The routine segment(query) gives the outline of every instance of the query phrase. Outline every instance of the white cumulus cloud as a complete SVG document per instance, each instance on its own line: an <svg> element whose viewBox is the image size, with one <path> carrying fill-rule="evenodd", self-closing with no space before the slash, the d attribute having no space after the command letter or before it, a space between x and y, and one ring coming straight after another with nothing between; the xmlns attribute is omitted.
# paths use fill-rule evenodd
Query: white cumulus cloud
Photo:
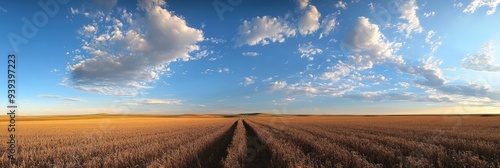
<svg viewBox="0 0 500 168"><path fill-rule="evenodd" d="M435 16L435 12L433 11L425 13L424 12L424 17L427 18L433 16Z"/></svg>
<svg viewBox="0 0 500 168"><path fill-rule="evenodd" d="M276 82L272 82L270 85L270 90L273 91L277 91L281 90L287 86L287 82L285 81L274 81Z"/></svg>
<svg viewBox="0 0 500 168"><path fill-rule="evenodd" d="M321 25L322 31L319 38L321 39L322 38L329 35L332 30L334 29L337 24L336 20L336 16L335 14L331 14L329 15L328 15L322 20Z"/></svg>
<svg viewBox="0 0 500 168"><path fill-rule="evenodd" d="M129 13L125 8L118 11L122 13L124 17L116 18L102 19L94 18L93 22L97 23L100 27L95 30L104 29L101 32L89 37L82 37L83 41L83 45L82 50L87 53L87 57L77 63L73 63L67 67L71 75L70 80L64 80L62 84L84 91L104 94L121 95L128 95L128 96L140 94L140 89L149 88L147 84L159 80L159 76L167 70L167 66L170 62L178 60L188 60L191 58L190 53L199 49L197 43L204 40L202 31L188 26L185 20L181 17L175 15L163 7L167 5L164 1L141 0L138 5L139 13L135 14ZM92 31L92 28L86 28Z"/></svg>
<svg viewBox="0 0 500 168"><path fill-rule="evenodd" d="M311 42L310 42L306 44L299 44L298 49L301 55L301 58L308 58L309 60L313 60L313 57L311 56L322 53L322 50L313 46Z"/></svg>
<svg viewBox="0 0 500 168"><path fill-rule="evenodd" d="M462 59L462 67L466 69L474 70L479 71L486 71L495 72L500 71L500 64L495 64L495 62L496 58L493 56L494 52L494 45L492 41L487 41L489 42L485 42L481 48L477 53L468 55Z"/></svg>
<svg viewBox="0 0 500 168"><path fill-rule="evenodd" d="M299 8L301 9L305 9L309 4L309 0L298 0Z"/></svg>
<svg viewBox="0 0 500 168"><path fill-rule="evenodd" d="M309 5L308 4L307 9L304 14L300 17L298 25L299 30L300 34L305 35L311 34L315 32L319 29L320 26L319 19L321 15L315 6L311 5Z"/></svg>
<svg viewBox="0 0 500 168"><path fill-rule="evenodd" d="M354 64L358 70L370 69L375 64L389 63L398 64L403 64L404 62L401 56L395 56L394 53L397 49L399 45L396 43L392 43L387 40L384 35L380 32L379 27L375 24L370 23L369 19L364 17L358 17L357 23L351 31L347 35L347 36L341 44L343 48L350 50L353 54L348 57L350 62Z"/></svg>
<svg viewBox="0 0 500 168"><path fill-rule="evenodd" d="M245 77L243 78L243 82L240 84L244 84L242 85L246 86L250 85L254 83L256 78L255 76L248 76L250 77Z"/></svg>
<svg viewBox="0 0 500 168"><path fill-rule="evenodd" d="M499 4L500 4L500 0L472 0L472 2L462 11L465 13L473 13L479 8L485 6L491 8L485 13L488 15L490 15L496 12L496 9Z"/></svg>
<svg viewBox="0 0 500 168"><path fill-rule="evenodd" d="M400 18L406 20L406 23L399 23L398 26L398 30L403 33L405 33L405 36L409 38L412 33L420 33L424 30L423 29L420 24L420 21L415 12L419 9L416 3L416 0L404 0L402 1L398 1L400 2L398 8L398 9L401 13L401 14Z"/></svg>
<svg viewBox="0 0 500 168"><path fill-rule="evenodd" d="M405 82L399 82L395 85L400 86L404 88L407 88L411 85L409 83Z"/></svg>
<svg viewBox="0 0 500 168"><path fill-rule="evenodd" d="M413 81L417 84L421 86L432 87L438 87L442 86L447 83L447 81L444 76L442 70L438 67L442 64L442 60L438 60L431 56L424 60L421 60L422 65L410 66L403 66L398 69L402 71L409 74L416 75L423 77L423 80L420 79Z"/></svg>
<svg viewBox="0 0 500 168"><path fill-rule="evenodd" d="M46 98L57 99L67 101L75 102L79 102L83 101L83 100L79 98L65 97L59 95L43 94L41 95L39 95L39 97Z"/></svg>
<svg viewBox="0 0 500 168"><path fill-rule="evenodd" d="M323 80L330 80L333 82L337 82L351 73L353 67L351 67L340 61L338 61L340 62L333 67L329 69L331 69L331 71L323 73L321 77L319 77Z"/></svg>
<svg viewBox="0 0 500 168"><path fill-rule="evenodd" d="M342 1L338 1L335 5L336 8L339 8L346 9L346 3Z"/></svg>
<svg viewBox="0 0 500 168"><path fill-rule="evenodd" d="M258 56L262 54L255 52L254 52L243 52L242 55L247 56Z"/></svg>
<svg viewBox="0 0 500 168"><path fill-rule="evenodd" d="M287 37L295 36L296 32L295 28L291 27L288 22L282 19L274 17L264 16L262 17L256 17L249 21L245 20L242 25L239 26L237 30L237 36L235 40L236 42L236 46L241 46L246 45L253 46L258 44L265 45L269 44L271 42L280 42L280 43L284 42Z"/></svg>
<svg viewBox="0 0 500 168"><path fill-rule="evenodd" d="M146 105L182 105L182 100L174 99L164 99L146 98L143 98L139 99L132 99L128 101L123 103L125 105L135 106Z"/></svg>
<svg viewBox="0 0 500 168"><path fill-rule="evenodd" d="M429 32L428 30L425 40L425 42L430 45L430 48L432 52L435 52L442 44L442 42L438 40L431 40L436 34L436 32L432 30L430 30Z"/></svg>

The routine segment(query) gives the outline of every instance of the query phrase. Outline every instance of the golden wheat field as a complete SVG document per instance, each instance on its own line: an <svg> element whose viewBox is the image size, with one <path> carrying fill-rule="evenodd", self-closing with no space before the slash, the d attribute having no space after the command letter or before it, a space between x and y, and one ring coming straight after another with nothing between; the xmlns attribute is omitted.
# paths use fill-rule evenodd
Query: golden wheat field
<svg viewBox="0 0 500 168"><path fill-rule="evenodd" d="M214 116L163 117L153 116L105 116L83 117L45 117L21 119L18 123L16 135L19 146L16 163L8 163L6 148L0 148L2 153L0 167L500 167L500 117L496 116L485 117L477 116L378 116L372 117L354 116L234 116L230 117ZM1 139L7 141L7 134L2 134ZM1 124L8 124L5 120Z"/></svg>

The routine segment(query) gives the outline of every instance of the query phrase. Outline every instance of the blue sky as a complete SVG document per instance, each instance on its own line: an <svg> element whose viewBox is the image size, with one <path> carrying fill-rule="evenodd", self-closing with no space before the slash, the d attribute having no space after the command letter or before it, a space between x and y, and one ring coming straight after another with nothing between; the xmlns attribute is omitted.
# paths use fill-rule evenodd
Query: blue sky
<svg viewBox="0 0 500 168"><path fill-rule="evenodd" d="M436 114L500 113L500 107L500 61L495 60L500 56L495 50L500 44L500 14L496 11L499 1L479 0L431 1L409 0L377 1L335 1L305 0L276 1L222 0L207 1L197 0L179 1L147 0L131 1L99 0L87 1L41 0L33 1L0 2L0 15L1 29L0 50L5 56L14 52L18 58L17 95L20 114L37 115L105 113L172 114L195 113L243 113L254 112L304 114Z"/></svg>

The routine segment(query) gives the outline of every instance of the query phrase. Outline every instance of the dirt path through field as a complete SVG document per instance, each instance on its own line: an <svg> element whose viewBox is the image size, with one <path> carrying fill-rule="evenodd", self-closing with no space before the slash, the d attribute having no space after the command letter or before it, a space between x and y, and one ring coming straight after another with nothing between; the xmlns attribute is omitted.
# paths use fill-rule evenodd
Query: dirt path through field
<svg viewBox="0 0 500 168"><path fill-rule="evenodd" d="M271 153L268 147L261 140L256 134L254 129L247 124L245 120L242 120L247 134L247 162L246 166L250 168L261 167L270 167L270 163Z"/></svg>
<svg viewBox="0 0 500 168"><path fill-rule="evenodd" d="M201 167L210 168L218 168L223 167L221 161L227 156L227 152L226 149L228 148L234 134L237 124L237 120L224 135L215 141L211 144L208 144L206 149L199 153L199 158L204 158L201 162Z"/></svg>

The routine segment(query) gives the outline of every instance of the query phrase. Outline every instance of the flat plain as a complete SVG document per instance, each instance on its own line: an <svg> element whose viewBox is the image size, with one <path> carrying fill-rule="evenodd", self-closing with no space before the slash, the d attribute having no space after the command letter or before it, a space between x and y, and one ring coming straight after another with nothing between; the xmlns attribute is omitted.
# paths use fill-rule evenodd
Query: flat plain
<svg viewBox="0 0 500 168"><path fill-rule="evenodd" d="M20 118L17 123L16 132L19 147L16 155L17 161L11 164L7 157L6 143L4 148L0 148L0 167L500 167L500 116L278 116L257 114L228 116L216 115L193 115L181 117L163 116L130 116L108 115L33 117ZM5 131L0 137L4 141L9 141ZM7 121L3 120L0 124L7 126Z"/></svg>

